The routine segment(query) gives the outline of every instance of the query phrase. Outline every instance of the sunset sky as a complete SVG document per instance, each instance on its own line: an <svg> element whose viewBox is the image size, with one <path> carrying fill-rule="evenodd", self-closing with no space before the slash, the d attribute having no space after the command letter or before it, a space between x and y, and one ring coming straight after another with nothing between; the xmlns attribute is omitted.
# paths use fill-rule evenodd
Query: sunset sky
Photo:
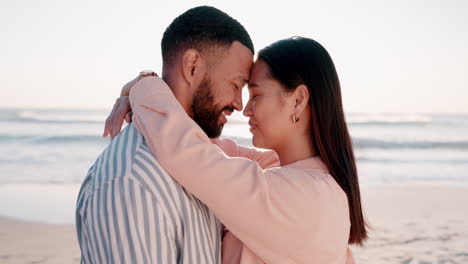
<svg viewBox="0 0 468 264"><path fill-rule="evenodd" d="M165 29L175 17L192 7L199 5L212 5L226 12L242 23L250 34L257 50L277 40L297 35L312 38L322 43L334 59L342 85L345 108L346 112L403 112L420 113L437 112L468 113L468 1L399 1L224 1L122 1L17 0L0 2L0 86L0 107L29 108L94 108L107 109L111 107L122 86L142 69L161 70L160 40Z"/></svg>

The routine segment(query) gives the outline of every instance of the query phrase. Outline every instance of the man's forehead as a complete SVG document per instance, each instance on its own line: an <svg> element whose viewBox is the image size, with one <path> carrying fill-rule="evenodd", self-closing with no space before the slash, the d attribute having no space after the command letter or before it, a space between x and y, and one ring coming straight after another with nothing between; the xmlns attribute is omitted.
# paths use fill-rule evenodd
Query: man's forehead
<svg viewBox="0 0 468 264"><path fill-rule="evenodd" d="M238 80L243 82L248 83L248 82L250 78L251 66L252 64L238 64L231 68L232 71L230 75L232 79Z"/></svg>
<svg viewBox="0 0 468 264"><path fill-rule="evenodd" d="M250 72L253 65L253 53L246 47L240 43L236 41L234 41L231 45L229 52L230 57L234 60L237 67L235 74L236 74L235 78L242 78L244 81L249 79Z"/></svg>
<svg viewBox="0 0 468 264"><path fill-rule="evenodd" d="M236 72L233 79L240 80L244 82L246 84L248 84L249 80L249 76L244 73L240 72Z"/></svg>

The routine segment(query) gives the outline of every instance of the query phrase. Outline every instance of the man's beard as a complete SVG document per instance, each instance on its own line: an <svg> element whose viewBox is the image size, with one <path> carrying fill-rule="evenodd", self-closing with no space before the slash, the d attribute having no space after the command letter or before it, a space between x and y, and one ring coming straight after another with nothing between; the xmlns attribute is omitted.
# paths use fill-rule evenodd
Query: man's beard
<svg viewBox="0 0 468 264"><path fill-rule="evenodd" d="M229 107L227 106L221 109L215 105L213 93L211 83L208 77L206 75L195 93L192 106L193 119L202 129L206 133L209 138L216 138L220 136L223 128L224 124L218 124L219 115L220 116L224 110L233 111L233 107Z"/></svg>

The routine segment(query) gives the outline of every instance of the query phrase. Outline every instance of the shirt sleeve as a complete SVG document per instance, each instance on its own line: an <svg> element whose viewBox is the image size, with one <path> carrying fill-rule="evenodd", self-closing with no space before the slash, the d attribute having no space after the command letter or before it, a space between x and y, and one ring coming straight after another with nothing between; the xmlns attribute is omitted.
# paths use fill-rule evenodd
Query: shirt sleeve
<svg viewBox="0 0 468 264"><path fill-rule="evenodd" d="M156 77L146 77L133 87L130 94L130 100L134 115L133 122L138 131L143 134L151 151L171 176L208 206L228 229L256 252L267 251L271 252L290 249L301 245L288 241L277 241L278 231L284 232L297 232L296 224L302 211L294 207L302 197L303 187L298 182L278 172L279 168L262 169L257 162L245 158L228 156L210 140L200 127L189 117L164 81ZM284 196L288 197L289 201L285 201ZM270 244L275 241L275 248Z"/></svg>
<svg viewBox="0 0 468 264"><path fill-rule="evenodd" d="M260 150L253 148L246 147L238 144L234 140L228 138L224 138L220 139L213 139L212 142L220 147L228 157L241 157L249 159L257 162L261 168L265 169L268 168L279 167L280 165L279 158L277 154L272 150Z"/></svg>
<svg viewBox="0 0 468 264"><path fill-rule="evenodd" d="M175 245L175 239L170 234L167 220L153 195L138 183L130 179L117 179L103 185L92 194L87 203L86 210L86 217L82 227L84 236L81 247L83 262L88 263L176 263L177 249Z"/></svg>

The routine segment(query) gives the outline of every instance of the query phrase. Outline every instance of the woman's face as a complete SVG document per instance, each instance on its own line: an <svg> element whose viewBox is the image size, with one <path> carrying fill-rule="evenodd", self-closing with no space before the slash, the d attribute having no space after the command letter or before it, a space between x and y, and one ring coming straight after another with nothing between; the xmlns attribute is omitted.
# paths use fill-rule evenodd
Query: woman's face
<svg viewBox="0 0 468 264"><path fill-rule="evenodd" d="M252 69L248 86L249 94L249 100L243 112L246 117L249 117L250 130L253 135L253 145L260 148L277 149L287 142L293 126L292 114L294 110L294 104L289 95L283 87L281 83L271 77L268 66L263 60L257 60Z"/></svg>

